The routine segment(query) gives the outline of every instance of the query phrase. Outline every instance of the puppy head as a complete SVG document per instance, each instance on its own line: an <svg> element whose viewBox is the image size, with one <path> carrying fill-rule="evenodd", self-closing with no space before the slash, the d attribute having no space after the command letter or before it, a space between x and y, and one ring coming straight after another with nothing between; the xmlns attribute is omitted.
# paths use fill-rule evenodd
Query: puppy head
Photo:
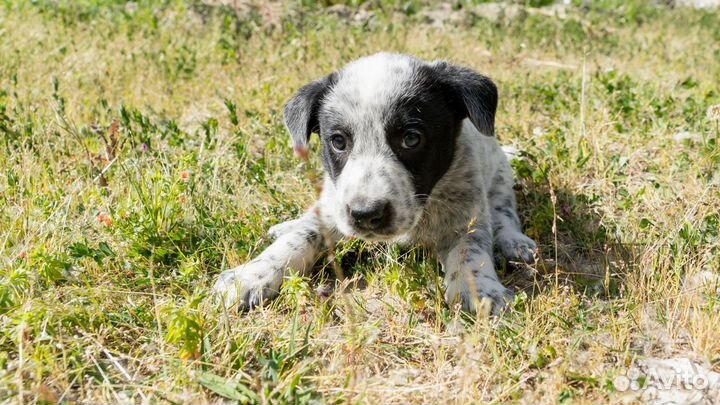
<svg viewBox="0 0 720 405"><path fill-rule="evenodd" d="M483 136L493 136L497 94L496 86L487 78L471 70L441 62L429 63L404 55L382 53L359 59L343 69L302 87L285 107L285 120L297 153L305 153L310 135L315 132L320 135L322 146L322 159L328 180L323 195L331 197L332 215L338 228L343 234L371 240L389 240L408 232L419 222L425 204L435 185L448 170L453 160L456 140L464 119L469 119Z"/></svg>

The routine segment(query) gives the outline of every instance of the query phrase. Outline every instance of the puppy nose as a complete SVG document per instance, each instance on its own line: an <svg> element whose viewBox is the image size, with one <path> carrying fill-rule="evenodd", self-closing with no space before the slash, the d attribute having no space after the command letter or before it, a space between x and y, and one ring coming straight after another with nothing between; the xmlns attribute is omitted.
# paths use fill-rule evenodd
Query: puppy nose
<svg viewBox="0 0 720 405"><path fill-rule="evenodd" d="M355 226L362 229L371 230L377 229L386 226L389 221L391 212L389 203L386 199L379 201L375 201L370 204L358 205L352 206L348 205L348 209L351 217L353 218Z"/></svg>

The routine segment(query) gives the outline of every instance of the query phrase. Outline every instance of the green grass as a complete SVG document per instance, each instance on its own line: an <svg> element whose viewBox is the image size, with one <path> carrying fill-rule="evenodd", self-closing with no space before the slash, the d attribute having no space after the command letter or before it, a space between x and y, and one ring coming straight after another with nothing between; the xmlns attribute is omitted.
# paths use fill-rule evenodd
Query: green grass
<svg viewBox="0 0 720 405"><path fill-rule="evenodd" d="M247 13L193 2L49 1L1 1L0 7L0 403L214 403L222 399L251 403L618 403L612 378L641 357L688 356L720 370L720 303L712 285L687 288L701 271L717 274L720 264L720 129L707 110L720 102L720 14L656 7L638 2L599 1L590 10L570 9L566 19L530 11L516 18L491 21L468 13L462 22L438 28L425 23L423 2L366 2L374 17L369 22L351 24L307 1L251 8ZM440 281L438 262L421 250L349 242L338 247L336 258L352 281L339 285L325 260L312 278L289 277L275 302L246 314L225 313L213 307L208 291L218 273L248 260L268 244L265 234L270 225L296 217L313 202L320 165L316 139L307 165L294 158L282 119L282 105L302 85L362 55L382 50L406 52L428 59L448 59L477 68L497 81L501 96L497 118L498 138L521 149L524 158L514 163L524 228L541 246L542 258L535 266L503 272L503 280L519 293L511 311L498 320L475 319L446 306L434 286ZM474 1L458 1L456 9L472 8ZM685 130L691 139L673 138Z"/></svg>

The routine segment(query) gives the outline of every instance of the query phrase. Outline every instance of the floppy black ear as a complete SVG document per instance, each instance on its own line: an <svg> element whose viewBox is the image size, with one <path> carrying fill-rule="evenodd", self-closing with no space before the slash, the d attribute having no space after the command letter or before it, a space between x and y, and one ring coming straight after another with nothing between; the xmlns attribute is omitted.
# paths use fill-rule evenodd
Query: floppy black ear
<svg viewBox="0 0 720 405"><path fill-rule="evenodd" d="M310 83L302 87L285 106L284 113L285 123L291 135L294 147L296 151L304 150L307 145L311 134L319 130L318 114L323 97L336 81L337 73L333 73L323 78Z"/></svg>
<svg viewBox="0 0 720 405"><path fill-rule="evenodd" d="M468 68L452 65L442 61L434 63L434 67L439 75L439 80L450 88L451 92L458 98L464 107L466 116L483 135L494 136L495 115L498 101L497 87L490 79Z"/></svg>

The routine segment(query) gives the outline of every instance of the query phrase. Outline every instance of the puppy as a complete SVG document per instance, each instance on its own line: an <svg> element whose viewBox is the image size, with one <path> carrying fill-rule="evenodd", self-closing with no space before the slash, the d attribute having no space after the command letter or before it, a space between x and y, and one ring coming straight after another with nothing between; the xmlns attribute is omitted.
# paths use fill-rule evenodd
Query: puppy
<svg viewBox="0 0 720 405"><path fill-rule="evenodd" d="M238 305L242 308L251 308L277 295L284 278L292 270L303 273L312 268L330 238L334 242L344 237L360 238L365 240L423 244L437 254L444 270L444 296L448 305L460 304L465 311L474 312L488 301L494 314L501 311L513 294L500 283L493 262L493 249L511 261L533 262L536 244L522 232L516 209L511 168L494 137L494 121L498 98L496 86L490 79L470 69L441 62L426 62L406 55L380 53L354 61L341 70L303 86L285 107L285 122L298 154L307 153L307 144L312 133L319 133L322 146L322 161L325 171L322 193L315 205L300 218L274 226L269 233L276 240L255 259L234 269L222 272L213 289L225 306Z"/></svg>

